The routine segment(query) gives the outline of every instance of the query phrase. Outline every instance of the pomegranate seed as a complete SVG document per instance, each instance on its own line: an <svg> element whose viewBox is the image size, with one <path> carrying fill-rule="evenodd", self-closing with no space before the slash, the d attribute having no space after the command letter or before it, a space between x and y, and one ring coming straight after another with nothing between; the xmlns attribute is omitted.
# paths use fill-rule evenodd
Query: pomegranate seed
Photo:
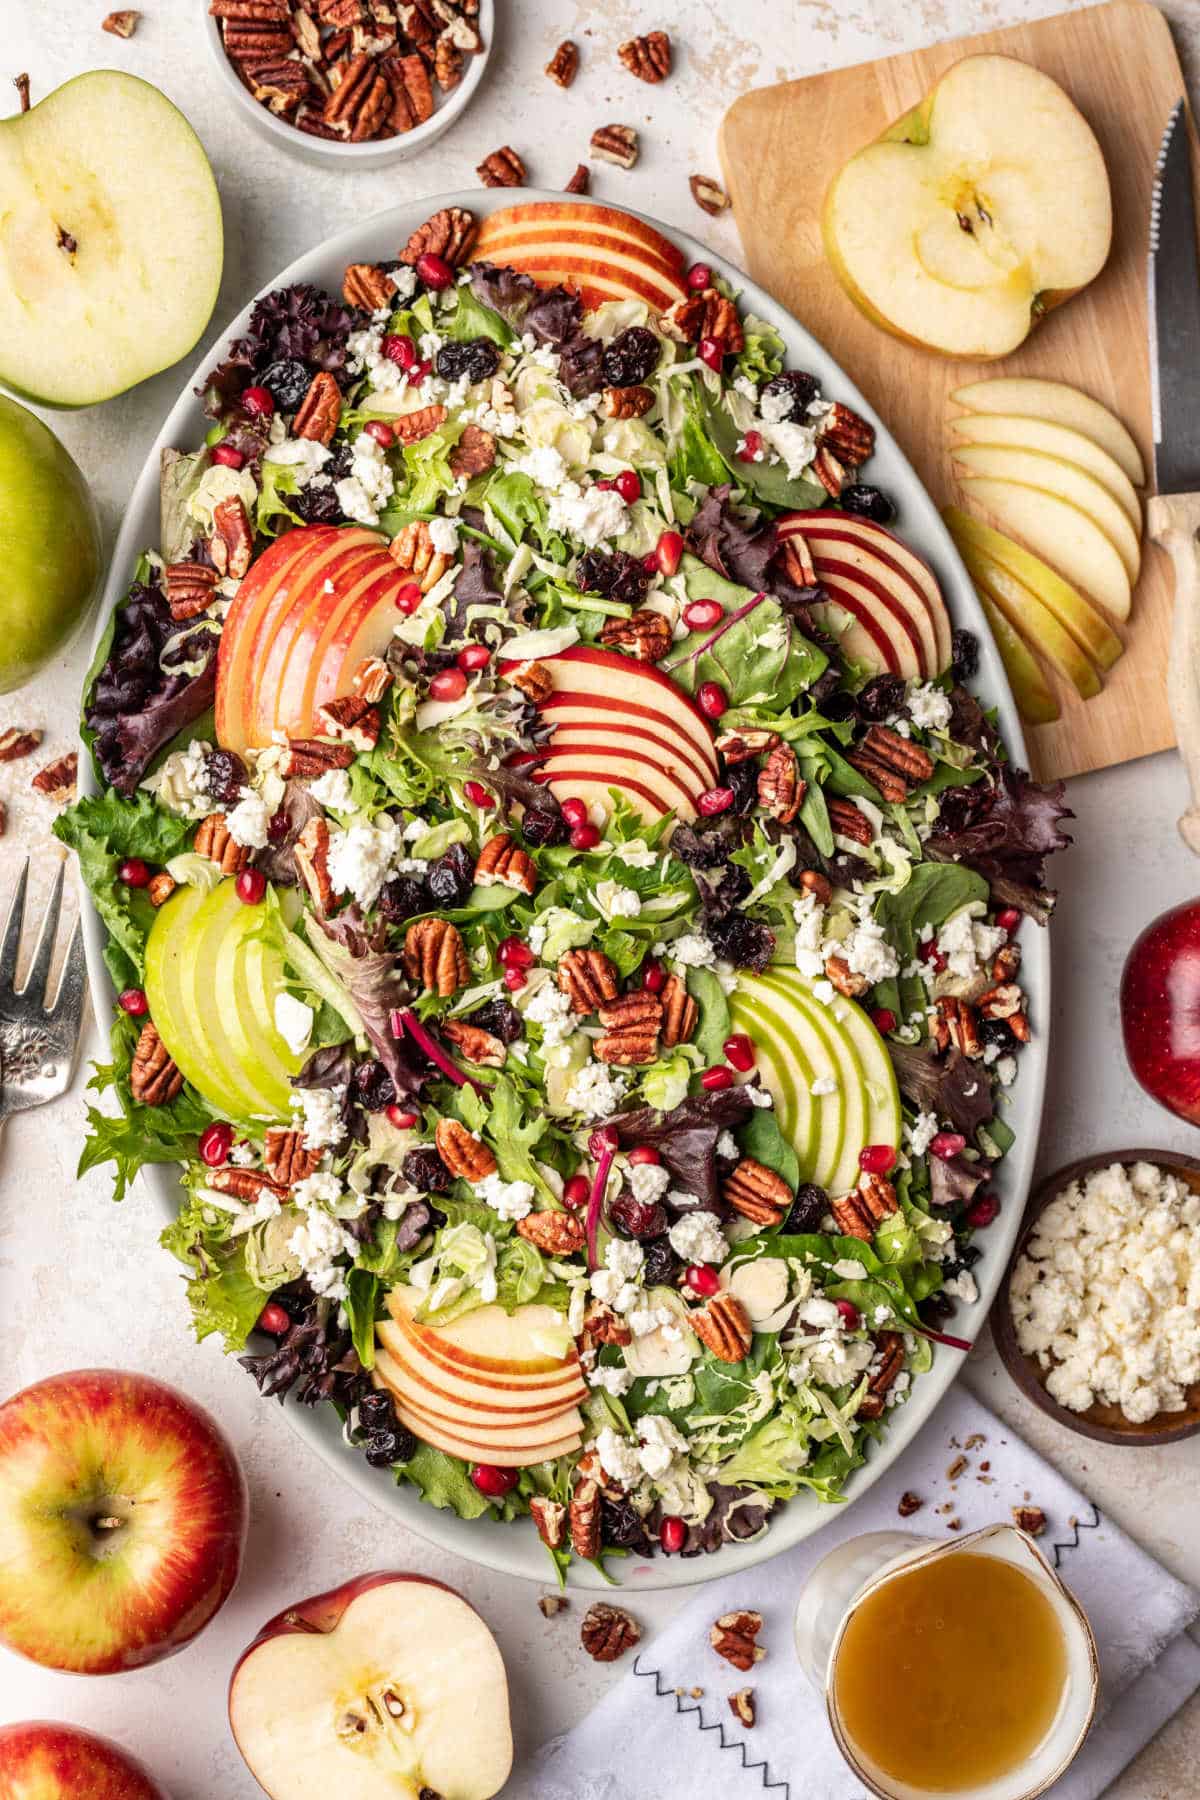
<svg viewBox="0 0 1200 1800"><path fill-rule="evenodd" d="M701 339L697 348L697 354L700 360L718 373L722 371L724 360L724 351L719 341L710 337Z"/></svg>
<svg viewBox="0 0 1200 1800"><path fill-rule="evenodd" d="M661 1164L661 1155L656 1149L649 1145L639 1145L632 1148L627 1155L627 1161L633 1166L656 1166Z"/></svg>
<svg viewBox="0 0 1200 1800"><path fill-rule="evenodd" d="M385 450L392 448L395 443L395 433L392 427L380 420L371 420L364 427L365 432Z"/></svg>
<svg viewBox="0 0 1200 1800"><path fill-rule="evenodd" d="M264 873L259 869L251 867L243 870L238 876L236 882L236 892L239 900L248 905L257 905L264 899L267 889L267 879Z"/></svg>
<svg viewBox="0 0 1200 1800"><path fill-rule="evenodd" d="M847 1330L852 1331L858 1329L860 1322L860 1314L858 1309L851 1301L844 1299L838 1299L835 1303L838 1312Z"/></svg>
<svg viewBox="0 0 1200 1800"><path fill-rule="evenodd" d="M425 252L418 257L415 266L418 276L427 287L440 291L450 286L454 279L454 269L443 257L431 252Z"/></svg>
<svg viewBox="0 0 1200 1800"><path fill-rule="evenodd" d="M461 668L456 667L439 672L430 681L428 691L431 698L436 701L444 702L457 700L465 694L467 685L466 675Z"/></svg>
<svg viewBox="0 0 1200 1800"><path fill-rule="evenodd" d="M706 1298L718 1293L720 1286L719 1277L715 1269L702 1264L688 1266L685 1272L685 1282L695 1293Z"/></svg>
<svg viewBox="0 0 1200 1800"><path fill-rule="evenodd" d="M258 1328L266 1333L277 1337L281 1336L290 1329L291 1320L285 1309L277 1303L272 1301L265 1306L257 1322Z"/></svg>
<svg viewBox="0 0 1200 1800"><path fill-rule="evenodd" d="M734 789L727 787L718 787L708 790L699 797L697 804L698 811L705 816L714 816L727 810L734 800Z"/></svg>
<svg viewBox="0 0 1200 1800"><path fill-rule="evenodd" d="M478 671L487 666L491 658L491 651L485 645L469 645L459 652L456 660L458 668L468 673Z"/></svg>
<svg viewBox="0 0 1200 1800"><path fill-rule="evenodd" d="M728 698L724 689L717 682L704 682L697 692L697 702L702 713L711 720L721 717L728 705Z"/></svg>
<svg viewBox="0 0 1200 1800"><path fill-rule="evenodd" d="M241 403L244 410L252 415L270 418L275 412L275 401L269 390L265 386L253 385L245 389L241 398Z"/></svg>
<svg viewBox="0 0 1200 1800"><path fill-rule="evenodd" d="M859 1154L859 1165L863 1172L886 1175L896 1163L896 1152L890 1145L882 1144L863 1146Z"/></svg>
<svg viewBox="0 0 1200 1800"><path fill-rule="evenodd" d="M712 285L712 271L710 266L703 263L696 263L691 266L687 272L686 279L687 286L694 291L702 291Z"/></svg>
<svg viewBox="0 0 1200 1800"><path fill-rule="evenodd" d="M657 552L653 551L644 555L641 559L641 567L648 573L653 575L659 572L659 565Z"/></svg>
<svg viewBox="0 0 1200 1800"><path fill-rule="evenodd" d="M381 340L381 349L383 356L404 370L411 370L418 361L416 347L411 337L402 334L388 333Z"/></svg>
<svg viewBox="0 0 1200 1800"><path fill-rule="evenodd" d="M710 1092L724 1090L733 1085L734 1073L732 1069L724 1065L714 1065L703 1072L700 1078L701 1085L704 1090Z"/></svg>
<svg viewBox="0 0 1200 1800"><path fill-rule="evenodd" d="M684 609L682 615L684 623L692 630L706 629L716 624L723 616L724 609L718 600L702 600L689 603Z"/></svg>
<svg viewBox="0 0 1200 1800"><path fill-rule="evenodd" d="M514 935L503 939L497 948L497 957L503 966L527 969L535 963L536 957L528 945L520 938Z"/></svg>
<svg viewBox="0 0 1200 1800"><path fill-rule="evenodd" d="M655 959L649 959L643 964L642 977L643 990L653 993L660 993L666 984L667 976L666 971L662 964Z"/></svg>
<svg viewBox="0 0 1200 1800"><path fill-rule="evenodd" d="M420 604L423 597L419 584L415 582L407 582L400 585L396 593L395 600L396 607L407 615L414 612Z"/></svg>
<svg viewBox="0 0 1200 1800"><path fill-rule="evenodd" d="M1000 1213L1001 1205L997 1195L989 1192L978 1197L966 1210L965 1219L967 1225L974 1229L981 1229L990 1225Z"/></svg>
<svg viewBox="0 0 1200 1800"><path fill-rule="evenodd" d="M762 454L763 448L763 441L761 433L752 429L744 433L743 448L738 454L740 460L754 460Z"/></svg>
<svg viewBox="0 0 1200 1800"><path fill-rule="evenodd" d="M724 1040L723 1050L728 1062L736 1069L742 1072L750 1070L755 1064L757 1059L755 1045L747 1033L737 1033Z"/></svg>
<svg viewBox="0 0 1200 1800"><path fill-rule="evenodd" d="M503 1498L516 1484L520 1474L515 1468L502 1468L492 1465L478 1464L470 1471L470 1479L479 1491L489 1498Z"/></svg>
<svg viewBox="0 0 1200 1800"><path fill-rule="evenodd" d="M385 1108L385 1116L394 1127L401 1130L413 1129L419 1122L420 1114L404 1108L394 1102Z"/></svg>
<svg viewBox="0 0 1200 1800"><path fill-rule="evenodd" d="M949 1160L961 1153L966 1148L966 1137L956 1132L943 1131L938 1133L931 1139L929 1147L932 1154L943 1160Z"/></svg>
<svg viewBox="0 0 1200 1800"><path fill-rule="evenodd" d="M670 1516L663 1519L660 1526L660 1544L664 1553L671 1554L680 1551L687 1539L687 1527L683 1519L677 1516Z"/></svg>
<svg viewBox="0 0 1200 1800"><path fill-rule="evenodd" d="M205 1129L198 1139L198 1151L201 1159L208 1167L220 1167L227 1161L234 1138L233 1126L225 1122L215 1122Z"/></svg>
<svg viewBox="0 0 1200 1800"><path fill-rule="evenodd" d="M495 797L477 781L469 780L464 783L463 790L464 799L470 804L482 810L492 810L496 804Z"/></svg>
<svg viewBox="0 0 1200 1800"><path fill-rule="evenodd" d="M212 449L212 459L214 463L237 470L243 466L245 459L243 453L231 445L220 443Z"/></svg>
<svg viewBox="0 0 1200 1800"><path fill-rule="evenodd" d="M1018 908L1010 906L1002 909L996 915L996 926L1011 936L1018 928L1022 920L1023 915Z"/></svg>
<svg viewBox="0 0 1200 1800"><path fill-rule="evenodd" d="M569 798L562 802L561 809L562 817L569 827L574 828L582 825L588 822L588 810L584 800L577 798Z"/></svg>
<svg viewBox="0 0 1200 1800"><path fill-rule="evenodd" d="M409 372L408 377L410 384L420 384L430 372L432 367L432 362L428 358L417 362Z"/></svg>
<svg viewBox="0 0 1200 1800"><path fill-rule="evenodd" d="M884 1037L896 1029L897 1018L894 1012L888 1008L878 1008L873 1010L870 1016L876 1029Z"/></svg>
<svg viewBox="0 0 1200 1800"><path fill-rule="evenodd" d="M286 809L282 807L273 814L268 822L268 837L271 842L276 843L280 842L288 836L291 829L291 823Z"/></svg>
<svg viewBox="0 0 1200 1800"><path fill-rule="evenodd" d="M665 531L659 538L655 551L658 568L665 578L669 578L676 573L685 545L680 533L673 531Z"/></svg>
<svg viewBox="0 0 1200 1800"><path fill-rule="evenodd" d="M133 858L122 861L118 873L120 881L125 885L136 888L145 887L149 880L149 870L145 861L139 858Z"/></svg>
<svg viewBox="0 0 1200 1800"><path fill-rule="evenodd" d="M585 823L576 827L571 831L569 841L572 848L582 851L592 850L601 842L601 835L598 829L589 823Z"/></svg>
<svg viewBox="0 0 1200 1800"><path fill-rule="evenodd" d="M946 966L946 957L938 948L935 939L931 938L918 946L918 956L920 960L931 964L936 972L942 972Z"/></svg>
<svg viewBox="0 0 1200 1800"><path fill-rule="evenodd" d="M640 498L642 490L641 480L634 470L626 470L619 473L612 484L620 497L627 505L631 505Z"/></svg>
<svg viewBox="0 0 1200 1800"><path fill-rule="evenodd" d="M590 1195L590 1184L585 1176L578 1174L571 1177L564 1183L562 1195L563 1202L569 1209L576 1210L587 1203Z"/></svg>
<svg viewBox="0 0 1200 1800"><path fill-rule="evenodd" d="M503 979L505 985L511 992L519 992L527 983L527 976L523 970L513 966L504 970Z"/></svg>
<svg viewBox="0 0 1200 1800"><path fill-rule="evenodd" d="M133 1017L143 1017L148 1011L148 1000L144 991L137 988L132 988L123 991L118 998L118 1003L124 1012Z"/></svg>

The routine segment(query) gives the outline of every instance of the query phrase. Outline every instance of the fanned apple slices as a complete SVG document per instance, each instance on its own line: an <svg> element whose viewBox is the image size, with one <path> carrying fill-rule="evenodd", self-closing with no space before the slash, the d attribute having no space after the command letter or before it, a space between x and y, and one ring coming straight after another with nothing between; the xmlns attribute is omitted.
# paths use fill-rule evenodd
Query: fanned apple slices
<svg viewBox="0 0 1200 1800"><path fill-rule="evenodd" d="M473 255L476 259L523 271L542 286L564 285L578 292L589 309L613 299L643 300L658 314L688 296L683 277L685 259L681 250L651 226L625 212L590 202L565 199L558 201L528 203L499 209L482 222Z"/></svg>

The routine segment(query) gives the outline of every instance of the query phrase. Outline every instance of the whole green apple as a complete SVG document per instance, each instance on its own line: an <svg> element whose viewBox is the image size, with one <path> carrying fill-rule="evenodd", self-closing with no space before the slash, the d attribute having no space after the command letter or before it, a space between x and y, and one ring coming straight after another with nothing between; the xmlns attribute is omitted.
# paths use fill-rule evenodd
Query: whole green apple
<svg viewBox="0 0 1200 1800"><path fill-rule="evenodd" d="M68 642L89 609L101 569L100 533L94 504L82 472L48 427L19 403L0 395L0 566L5 572L0 588L0 694L24 685Z"/></svg>

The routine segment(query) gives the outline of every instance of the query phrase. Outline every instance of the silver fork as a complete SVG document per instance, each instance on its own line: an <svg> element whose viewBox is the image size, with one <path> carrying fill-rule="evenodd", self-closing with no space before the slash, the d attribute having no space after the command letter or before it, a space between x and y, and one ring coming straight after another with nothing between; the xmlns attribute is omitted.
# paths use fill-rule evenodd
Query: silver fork
<svg viewBox="0 0 1200 1800"><path fill-rule="evenodd" d="M23 932L29 863L26 858L13 895L0 947L0 1131L10 1115L41 1105L63 1094L69 1086L79 1040L86 989L86 973L81 926L77 920L66 955L56 996L51 1006L48 985L58 928L66 864L59 867L25 983L19 991L16 986L18 959Z"/></svg>

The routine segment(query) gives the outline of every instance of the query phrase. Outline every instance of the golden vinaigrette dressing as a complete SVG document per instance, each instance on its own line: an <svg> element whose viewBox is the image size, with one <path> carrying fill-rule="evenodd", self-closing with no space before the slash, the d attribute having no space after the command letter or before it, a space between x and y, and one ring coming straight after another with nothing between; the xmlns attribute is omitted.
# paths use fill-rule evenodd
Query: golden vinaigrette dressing
<svg viewBox="0 0 1200 1800"><path fill-rule="evenodd" d="M979 1785L1012 1771L1036 1749L1055 1719L1067 1674L1066 1645L1053 1607L1033 1579L1006 1560L965 1552L940 1557L886 1582L857 1608L842 1636L834 1676L835 1699L846 1736L862 1756L890 1778L933 1793Z"/></svg>

